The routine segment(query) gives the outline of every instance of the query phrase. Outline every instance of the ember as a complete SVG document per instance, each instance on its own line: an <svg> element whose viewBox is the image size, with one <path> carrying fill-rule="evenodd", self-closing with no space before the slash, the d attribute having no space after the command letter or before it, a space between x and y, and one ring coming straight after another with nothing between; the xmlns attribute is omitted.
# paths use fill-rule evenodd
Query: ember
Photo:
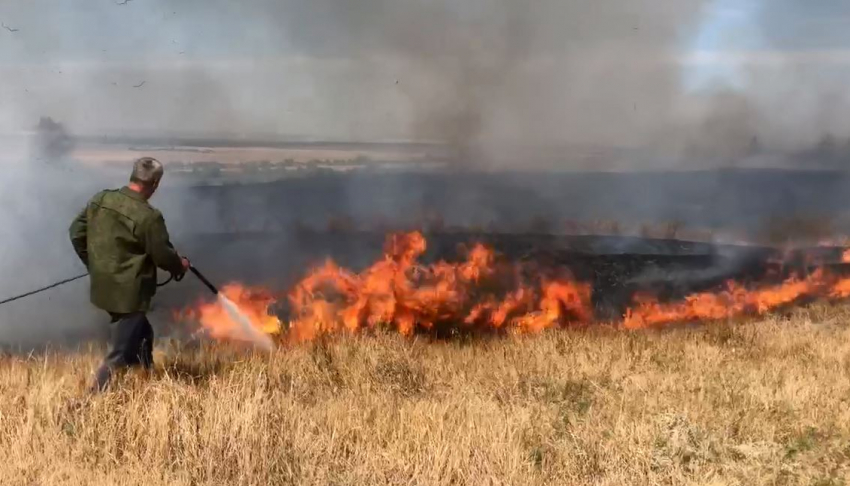
<svg viewBox="0 0 850 486"><path fill-rule="evenodd" d="M256 329L266 334L280 334L281 339L298 342L311 340L322 334L363 331L386 325L407 336L419 332L537 332L551 328L590 323L595 320L591 282L577 281L565 268L546 273L522 263L506 263L499 260L491 247L478 244L467 250L464 259L456 263L441 261L428 265L419 262L428 245L420 232L392 235L386 240L383 258L359 273L345 269L330 260L313 270L294 287L287 297L291 309L289 322L285 326L269 309L281 299L265 289L252 289L233 284L222 291L247 317ZM780 283L747 285L730 280L721 291L694 293L674 302L662 302L658 297L638 292L633 296L620 324L623 328L636 329L680 322L725 319L741 315L763 314L806 298L844 299L850 296L850 278L839 278L821 268L803 277L793 276ZM246 340L245 335L219 304L210 302L182 312L181 317L199 321L212 338Z"/></svg>

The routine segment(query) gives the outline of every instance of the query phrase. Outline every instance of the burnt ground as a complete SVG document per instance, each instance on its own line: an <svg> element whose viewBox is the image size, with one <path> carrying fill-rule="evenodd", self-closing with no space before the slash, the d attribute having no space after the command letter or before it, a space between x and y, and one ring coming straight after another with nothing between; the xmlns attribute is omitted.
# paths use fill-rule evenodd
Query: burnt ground
<svg viewBox="0 0 850 486"><path fill-rule="evenodd" d="M186 235L209 233L281 233L304 227L317 230L340 228L393 230L419 224L438 229L484 230L490 232L524 233L529 232L576 233L570 230L589 228L589 234L613 234L593 227L604 223L616 226L614 234L638 234L642 226L674 224L674 229L738 235L744 240L778 244L791 237L814 240L834 234L850 234L850 215L847 196L850 192L850 173L835 171L720 170L716 171L617 173L536 173L532 172L490 173L465 172L437 173L384 172L322 173L272 182L163 188L155 203L164 210L174 230Z"/></svg>

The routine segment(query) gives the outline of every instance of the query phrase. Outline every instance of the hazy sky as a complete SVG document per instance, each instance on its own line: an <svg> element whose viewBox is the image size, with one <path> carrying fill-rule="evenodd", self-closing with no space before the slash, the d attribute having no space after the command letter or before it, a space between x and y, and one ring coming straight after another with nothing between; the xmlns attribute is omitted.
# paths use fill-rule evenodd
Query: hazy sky
<svg viewBox="0 0 850 486"><path fill-rule="evenodd" d="M251 0L130 0L123 5L115 1L7 0L0 2L0 132L29 129L42 114L52 116L79 133L149 130L196 132L210 131L279 133L334 138L386 138L497 137L518 132L520 138L603 143L622 140L634 143L657 135L695 105L701 94L722 88L749 97L762 118L771 118L776 105L792 92L801 94L795 109L801 123L839 131L850 127L836 114L823 121L823 97L842 107L846 101L841 88L850 77L850 2L843 0L546 0L519 2L511 0Z"/></svg>
<svg viewBox="0 0 850 486"><path fill-rule="evenodd" d="M811 2L792 0L716 0L707 4L697 28L688 46L694 57L702 55L710 61L684 72L686 86L695 87L709 83L713 80L730 83L741 88L746 82L743 73L749 66L774 62L779 58L802 61L808 58L826 57L819 63L815 63L814 69L831 69L836 64L847 64L850 59L850 34L845 27L850 20L850 3L839 0L826 0Z"/></svg>

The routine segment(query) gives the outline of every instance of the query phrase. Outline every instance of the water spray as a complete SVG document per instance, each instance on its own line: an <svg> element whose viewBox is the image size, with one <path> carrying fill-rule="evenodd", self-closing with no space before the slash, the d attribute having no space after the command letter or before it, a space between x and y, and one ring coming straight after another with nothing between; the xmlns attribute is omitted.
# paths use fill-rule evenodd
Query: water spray
<svg viewBox="0 0 850 486"><path fill-rule="evenodd" d="M219 292L218 288L214 285L199 271L195 267L190 265L189 269L216 297L219 303L224 309L232 321L238 325L240 333L239 338L246 340L252 343L256 346L267 351L271 351L274 347L273 343L270 337L256 329L249 319L241 312L236 304L231 301L223 294Z"/></svg>

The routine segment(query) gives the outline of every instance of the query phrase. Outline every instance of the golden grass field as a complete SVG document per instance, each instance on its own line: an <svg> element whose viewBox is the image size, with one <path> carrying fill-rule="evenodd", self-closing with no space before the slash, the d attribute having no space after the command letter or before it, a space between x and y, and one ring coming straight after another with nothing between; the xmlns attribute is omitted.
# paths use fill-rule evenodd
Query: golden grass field
<svg viewBox="0 0 850 486"><path fill-rule="evenodd" d="M655 331L626 332L606 327L551 332L542 335L436 343L390 335L351 337L281 348L273 356L253 355L223 346L182 350L167 343L160 344L155 377L125 376L115 390L89 400L84 392L101 351L3 358L0 362L0 482L4 485L83 485L440 484L585 484L840 485L850 478L850 309L813 307L786 317Z"/></svg>

